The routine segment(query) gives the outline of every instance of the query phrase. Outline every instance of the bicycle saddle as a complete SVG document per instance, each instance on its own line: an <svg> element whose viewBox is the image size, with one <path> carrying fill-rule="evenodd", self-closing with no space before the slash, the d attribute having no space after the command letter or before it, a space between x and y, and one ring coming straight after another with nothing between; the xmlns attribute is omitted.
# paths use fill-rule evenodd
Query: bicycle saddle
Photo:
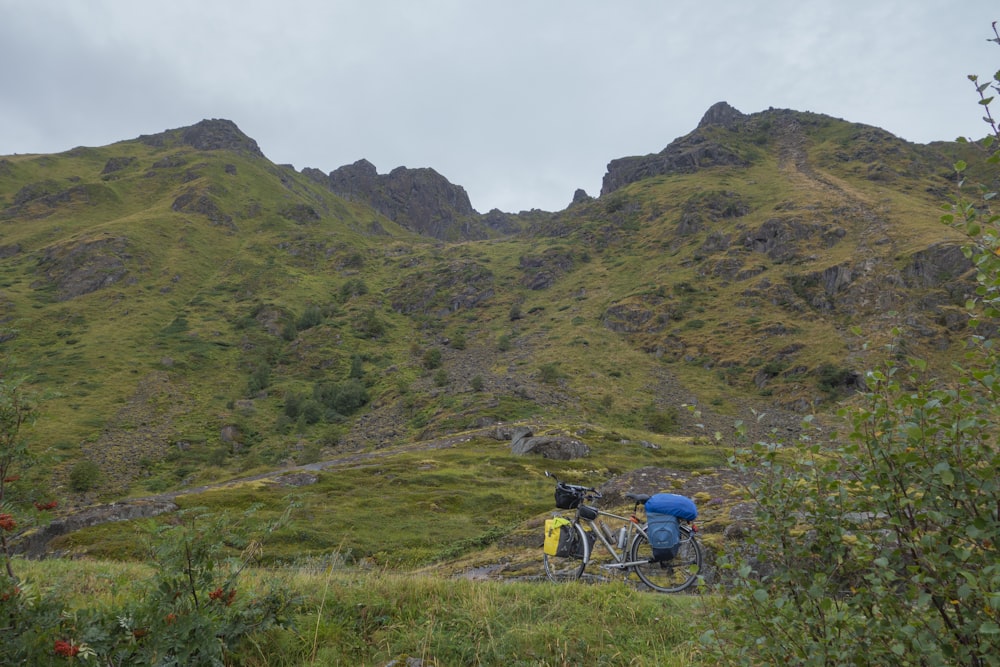
<svg viewBox="0 0 1000 667"><path fill-rule="evenodd" d="M648 494L641 494L627 493L625 497L628 499L634 500L637 503L644 503L649 500L651 496Z"/></svg>

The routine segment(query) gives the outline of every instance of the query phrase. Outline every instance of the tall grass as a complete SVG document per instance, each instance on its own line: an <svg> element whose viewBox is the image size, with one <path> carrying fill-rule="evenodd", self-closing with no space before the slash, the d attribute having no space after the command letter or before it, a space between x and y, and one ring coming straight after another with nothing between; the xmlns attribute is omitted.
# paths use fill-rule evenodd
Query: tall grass
<svg viewBox="0 0 1000 667"><path fill-rule="evenodd" d="M299 634L279 631L259 640L259 654L246 658L249 665L358 664L382 664L411 657L442 665L690 665L697 653L695 640L701 633L701 604L694 596L663 596L640 592L622 585L556 585L545 582L492 582L448 579L383 572L339 572L327 577L319 574L290 571L281 574L295 591L308 591L303 603Z"/></svg>
<svg viewBox="0 0 1000 667"><path fill-rule="evenodd" d="M698 660L697 638L707 626L703 605L696 596L667 596L637 591L623 585L557 585L542 581L496 582L338 568L329 569L303 567L254 571L248 580L250 588L262 590L268 582L277 581L300 599L294 629L273 630L262 636L249 637L236 663L249 666L354 665L384 665L395 659L418 658L435 665L688 665ZM138 593L140 583L153 573L147 565L97 561L52 560L16 563L24 578L59 592L70 609L116 607Z"/></svg>

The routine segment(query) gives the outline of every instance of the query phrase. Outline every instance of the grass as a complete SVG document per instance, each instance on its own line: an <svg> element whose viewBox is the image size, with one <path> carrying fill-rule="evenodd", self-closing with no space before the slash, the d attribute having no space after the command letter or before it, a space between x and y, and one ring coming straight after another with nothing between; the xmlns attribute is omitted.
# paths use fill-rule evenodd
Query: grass
<svg viewBox="0 0 1000 667"><path fill-rule="evenodd" d="M543 475L546 469L563 478L598 486L622 472L650 466L695 472L723 464L721 454L714 448L693 446L686 440L625 429L612 432L592 429L580 436L592 449L591 457L570 462L511 455L509 443L475 437L442 449L389 451L319 471L316 483L303 487L283 486L273 478L177 497L180 508L266 525L290 511L290 519L274 530L267 542L265 557L270 563L286 563L309 557L319 557L335 548L350 562L399 569L446 564L476 553L486 559L535 563L537 556L529 545L541 518L551 511L552 483ZM141 557L137 538L151 522L110 523L83 529L54 540L53 548L92 557L130 559ZM642 435L660 448L653 449L636 444ZM172 520L166 515L152 523Z"/></svg>
<svg viewBox="0 0 1000 667"><path fill-rule="evenodd" d="M298 599L293 629L274 630L249 640L238 664L280 666L351 664L377 665L415 657L439 665L651 665L678 666L696 664L699 654L697 638L707 626L706 601L694 595L667 596L636 591L621 585L557 585L546 582L511 582L475 581L343 567L335 559L299 567L250 571L240 595L250 595L274 582ZM24 578L58 594L70 609L117 607L142 591L142 583L153 575L150 566L103 561L51 560L14 563Z"/></svg>

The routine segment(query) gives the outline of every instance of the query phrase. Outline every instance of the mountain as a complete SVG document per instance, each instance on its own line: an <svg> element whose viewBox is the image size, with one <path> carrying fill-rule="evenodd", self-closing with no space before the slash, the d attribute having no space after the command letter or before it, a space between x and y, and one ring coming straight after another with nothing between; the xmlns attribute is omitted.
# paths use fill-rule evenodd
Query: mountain
<svg viewBox="0 0 1000 667"><path fill-rule="evenodd" d="M509 234L520 229L515 217L495 210L484 216L475 211L464 188L453 184L431 168L411 169L399 166L387 174L379 175L374 165L363 158L350 165L345 165L327 174L313 168L305 168L302 173L344 199L361 201L405 228L420 234L448 241L485 239L498 234Z"/></svg>
<svg viewBox="0 0 1000 667"><path fill-rule="evenodd" d="M791 428L806 411L828 412L853 393L899 327L908 353L924 356L943 374L969 332L963 304L972 289L959 235L939 222L940 206L955 189L950 164L961 157L984 179L996 178L968 145L913 145L880 129L819 114L775 109L745 115L722 102L710 108L696 129L657 153L611 160L599 198L579 193L563 212L477 213L462 189L431 169L399 168L381 176L365 159L327 173L273 164L233 122L215 119L102 147L0 158L0 347L8 373L26 373L45 401L33 438L47 456L26 481L40 487L60 487L79 502L153 492L361 448L379 448L501 422L528 420L573 430L580 424L651 433L699 434L698 422L720 429L753 408L768 412L774 424ZM699 419L682 406L700 405Z"/></svg>

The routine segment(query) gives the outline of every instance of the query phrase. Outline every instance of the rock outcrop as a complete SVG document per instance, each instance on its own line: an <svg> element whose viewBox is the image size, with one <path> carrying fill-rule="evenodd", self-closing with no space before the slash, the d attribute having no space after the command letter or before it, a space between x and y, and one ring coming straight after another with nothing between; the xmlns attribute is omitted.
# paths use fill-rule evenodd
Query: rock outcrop
<svg viewBox="0 0 1000 667"><path fill-rule="evenodd" d="M24 536L15 543L14 551L30 558L42 558L48 554L48 545L54 538L85 528L110 522L123 521L154 517L164 513L176 511L179 507L171 500L112 503L108 505L96 506L66 517L55 519L45 526Z"/></svg>
<svg viewBox="0 0 1000 667"><path fill-rule="evenodd" d="M701 169L720 166L748 166L750 162L730 148L714 141L708 136L705 130L714 126L721 126L727 129L735 129L747 116L722 101L712 106L703 117L697 128L686 136L676 139L660 152L655 154L620 158L609 162L602 184L601 195L607 195L631 183L657 176L678 173L692 173Z"/></svg>
<svg viewBox="0 0 1000 667"><path fill-rule="evenodd" d="M515 455L525 455L532 454L555 460L569 460L586 457L590 454L590 448L583 442L574 438L556 435L534 436L532 430L526 427L521 427L514 430L512 436L511 453Z"/></svg>
<svg viewBox="0 0 1000 667"><path fill-rule="evenodd" d="M325 175L319 170L307 168L302 173L345 199L365 202L383 215L411 231L443 240L482 239L488 236L464 188L449 181L433 169L397 167L388 174L379 175L372 162L362 159L352 164L343 166Z"/></svg>
<svg viewBox="0 0 1000 667"><path fill-rule="evenodd" d="M188 127L170 130L151 135L142 135L136 139L148 145L160 148L182 145L205 151L228 150L260 157L265 157L255 140L243 133L234 122L224 119L206 119Z"/></svg>

